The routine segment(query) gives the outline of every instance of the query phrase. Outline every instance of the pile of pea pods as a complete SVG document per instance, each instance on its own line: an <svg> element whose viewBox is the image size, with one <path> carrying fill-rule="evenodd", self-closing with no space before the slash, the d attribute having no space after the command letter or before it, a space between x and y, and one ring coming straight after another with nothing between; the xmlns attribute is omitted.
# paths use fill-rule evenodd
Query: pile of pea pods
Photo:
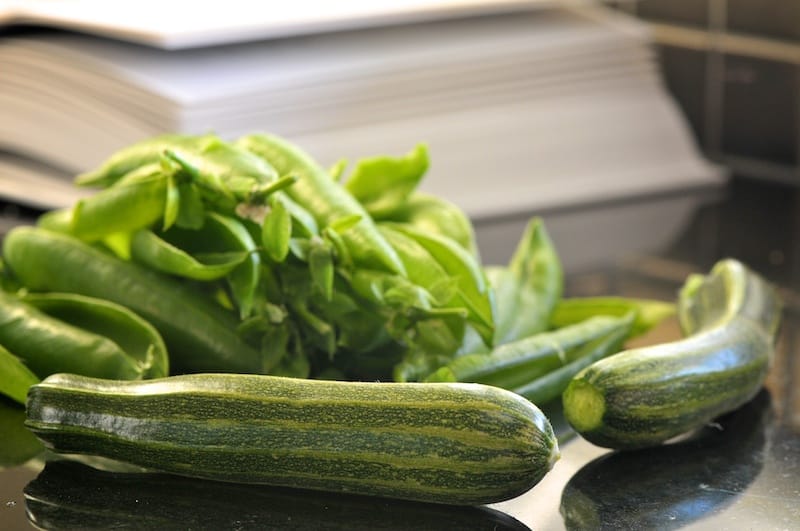
<svg viewBox="0 0 800 531"><path fill-rule="evenodd" d="M214 135L163 135L134 144L112 155L99 167L76 178L76 185L94 190L70 207L45 213L34 226L15 227L3 240L3 289L0 299L0 391L23 403L26 387L53 372L70 372L108 378L135 379L194 372L247 372L306 378L394 381L472 381L505 387L540 403L558 396L570 377L590 363L619 349L625 340L648 329L673 312L672 304L619 298L569 299L563 297L563 273L558 255L540 217L531 219L508 265L482 265L470 220L454 203L417 189L429 167L428 150L422 144L400 157L379 156L324 168L300 147L276 135L257 133L227 142Z"/></svg>

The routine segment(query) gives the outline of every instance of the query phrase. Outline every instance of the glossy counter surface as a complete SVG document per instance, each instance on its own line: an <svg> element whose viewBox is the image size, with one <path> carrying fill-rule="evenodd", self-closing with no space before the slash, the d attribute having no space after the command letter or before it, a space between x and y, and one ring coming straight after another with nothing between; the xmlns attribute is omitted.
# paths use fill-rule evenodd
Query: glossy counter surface
<svg viewBox="0 0 800 531"><path fill-rule="evenodd" d="M570 295L618 294L671 300L689 272L706 271L719 256L736 256L781 286L785 309L777 355L764 390L751 402L681 442L654 449L622 453L611 452L570 435L554 406L544 406L563 438L561 460L537 487L515 499L486 508L458 508L245 486L219 484L157 475L116 475L69 463L55 463L41 472L40 462L0 470L0 530L29 529L34 523L44 529L108 528L155 529L544 529L725 529L788 530L800 528L800 349L797 333L800 315L798 191L737 182L721 199L694 212L686 222L686 231L661 252L633 250L606 260L603 265L569 274L566 288ZM645 344L678 338L677 322L669 321L638 341ZM0 449L9 450L14 440L14 412L0 423ZM590 224L593 212L574 212Z"/></svg>

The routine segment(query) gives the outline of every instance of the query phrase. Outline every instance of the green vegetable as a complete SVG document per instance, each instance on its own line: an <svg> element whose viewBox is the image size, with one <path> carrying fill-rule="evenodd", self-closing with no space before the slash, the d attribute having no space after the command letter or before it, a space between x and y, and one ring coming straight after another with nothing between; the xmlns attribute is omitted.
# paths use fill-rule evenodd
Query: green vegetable
<svg viewBox="0 0 800 531"><path fill-rule="evenodd" d="M539 333L524 339L498 346L487 354L475 354L458 357L449 364L442 367L425 379L429 382L476 382L511 389L523 386L577 359L585 353L584 346L628 326L626 319L607 316L596 316L580 323L551 331Z"/></svg>
<svg viewBox="0 0 800 531"><path fill-rule="evenodd" d="M564 284L563 271L559 256L541 218L534 217L529 222L511 258L507 267L487 267L486 272L489 282L494 289L497 309L496 324L493 345L495 346L525 338L548 329L552 313L562 297ZM585 319L578 319L569 324L574 324Z"/></svg>
<svg viewBox="0 0 800 531"><path fill-rule="evenodd" d="M0 396L0 434L2 434L2 443L0 443L0 471L3 469L22 465L44 451L44 446L25 426L26 413L24 408ZM8 488L8 482L4 488Z"/></svg>
<svg viewBox="0 0 800 531"><path fill-rule="evenodd" d="M331 178L329 174L308 155L298 147L276 136L263 134L251 134L238 140L237 145L261 157L275 168L282 175L294 175L298 180L285 191L291 198L315 216L317 223L322 227L327 227L342 219L357 217L359 222L341 234L350 254L355 262L366 267L373 267L401 275L405 273L402 263L394 250L379 234L371 217L362 205L345 189Z"/></svg>
<svg viewBox="0 0 800 531"><path fill-rule="evenodd" d="M231 529L249 529L303 531L339 531L362 530L397 531L461 531L468 529L479 531L530 531L528 527L501 511L485 507L452 506L292 489L207 481L164 474L101 471L76 462L60 460L48 462L42 472L24 488L25 504L31 521L37 528L56 529L133 529L151 531L190 529L226 530Z"/></svg>
<svg viewBox="0 0 800 531"><path fill-rule="evenodd" d="M594 315L611 315L622 316L632 311L636 313L636 318L631 333L631 337L642 335L655 327L665 319L675 314L677 308L674 303L648 299L625 297L606 296L602 297L578 297L564 298L558 301L550 318L550 326L557 328L578 322Z"/></svg>
<svg viewBox="0 0 800 531"><path fill-rule="evenodd" d="M773 287L738 261L729 259L718 262L707 277L690 277L682 291L678 307L680 320L688 337L678 341L626 351L597 362L578 374L569 385L563 396L565 417L577 432L593 443L611 448L633 448L657 445L673 437L700 427L719 415L731 411L750 400L761 388L773 355L773 345L780 318L780 301Z"/></svg>
<svg viewBox="0 0 800 531"><path fill-rule="evenodd" d="M476 505L512 498L532 488L549 470L560 454L551 426L539 409L514 393L488 386L464 384L421 384L342 382L231 374L196 374L136 382L101 380L71 375L53 375L30 389L26 426L56 452L92 454L176 474L226 481L260 483L451 504Z"/></svg>
<svg viewBox="0 0 800 531"><path fill-rule="evenodd" d="M3 254L7 265L15 277L31 291L44 292L52 291L74 293L108 300L128 308L150 322L161 334L168 348L172 369L176 372L220 371L225 372L259 372L263 369L260 353L244 343L236 333L237 320L235 316L208 299L192 287L103 252L69 236L33 227L17 227L7 234L3 242Z"/></svg>
<svg viewBox="0 0 800 531"><path fill-rule="evenodd" d="M28 388L40 381L39 377L31 371L21 359L10 352L4 347L0 346L0 394L4 395L21 404L25 404Z"/></svg>
<svg viewBox="0 0 800 531"><path fill-rule="evenodd" d="M40 378L56 372L69 372L107 378L130 379L141 378L147 367L145 363L139 363L116 343L107 337L65 322L49 315L9 294L0 291L0 342L6 349L22 359L30 370Z"/></svg>

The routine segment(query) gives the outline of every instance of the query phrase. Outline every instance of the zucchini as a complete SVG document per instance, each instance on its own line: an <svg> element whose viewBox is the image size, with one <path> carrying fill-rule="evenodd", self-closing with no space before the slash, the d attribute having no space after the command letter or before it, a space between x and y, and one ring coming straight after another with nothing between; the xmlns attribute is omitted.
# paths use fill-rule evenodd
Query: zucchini
<svg viewBox="0 0 800 531"><path fill-rule="evenodd" d="M325 381L242 374L191 374L133 383L62 374L49 377L29 390L26 426L55 452L95 455L174 474L231 482L256 483L459 505L478 505L509 499L531 489L550 469L560 454L550 422L536 406L512 392L479 384L434 384Z"/></svg>
<svg viewBox="0 0 800 531"><path fill-rule="evenodd" d="M780 320L781 304L775 289L765 280L736 260L728 259L717 262L708 276L693 276L688 279L679 297L678 316L686 337L678 341L628 350L596 362L575 376L563 394L564 414L571 426L586 439L599 446L622 449L653 446L702 426L716 417L733 410L752 399L762 386L773 356L775 338Z"/></svg>

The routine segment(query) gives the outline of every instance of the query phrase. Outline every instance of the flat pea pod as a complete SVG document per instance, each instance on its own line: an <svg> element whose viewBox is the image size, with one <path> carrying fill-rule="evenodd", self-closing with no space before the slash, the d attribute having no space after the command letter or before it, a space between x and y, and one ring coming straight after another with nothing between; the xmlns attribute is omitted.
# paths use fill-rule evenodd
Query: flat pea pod
<svg viewBox="0 0 800 531"><path fill-rule="evenodd" d="M485 267L486 274L494 290L497 310L494 345L498 345L524 338L548 329L551 315L562 296L564 282L562 265L556 249L541 218L535 217L529 221L507 267ZM572 322L578 322L584 319L578 319Z"/></svg>
<svg viewBox="0 0 800 531"><path fill-rule="evenodd" d="M426 378L428 382L443 381L456 381L481 383L511 389L524 385L574 360L581 347L589 342L604 336L620 327L623 318L607 316L595 316L582 322L555 330L544 332L513 342L498 346L487 354L472 354L459 357Z"/></svg>
<svg viewBox="0 0 800 531"><path fill-rule="evenodd" d="M122 306L106 300L68 293L54 293L28 293L22 296L22 301L31 305L50 316L69 324L109 338L136 362L142 371L141 378L157 378L169 375L169 361L167 349L161 336L153 326L133 312Z"/></svg>
<svg viewBox="0 0 800 531"><path fill-rule="evenodd" d="M642 335L655 327L661 322L676 313L676 305L672 302L648 299L613 296L600 296L598 297L574 297L564 298L558 301L550 318L550 326L557 328L583 320L594 315L615 315L620 316L632 311L637 315L631 331L631 337Z"/></svg>
<svg viewBox="0 0 800 531"><path fill-rule="evenodd" d="M198 141L198 137L176 134L164 134L142 140L126 147L116 152L102 163L98 168L79 174L74 181L78 186L99 187L105 188L111 186L124 176L141 167L159 162L164 155L165 150L174 148L181 145L188 145Z"/></svg>
<svg viewBox="0 0 800 531"><path fill-rule="evenodd" d="M158 273L115 257L72 237L33 227L16 227L7 234L3 242L3 253L5 261L14 276L31 291L44 292L53 291L75 293L108 300L129 308L152 324L162 336L168 348L172 372L261 372L262 366L260 354L240 339L236 332L238 321L234 315L183 284Z"/></svg>
<svg viewBox="0 0 800 531"><path fill-rule="evenodd" d="M93 242L117 232L128 232L152 225L164 217L167 202L169 179L162 171L159 164L139 168L112 187L108 188L88 197L78 200L72 208L69 229L69 233L83 240Z"/></svg>
<svg viewBox="0 0 800 531"><path fill-rule="evenodd" d="M0 394L5 395L20 404L24 405L27 393L29 387L39 382L40 378L30 370L26 364L21 359L10 352L0 344Z"/></svg>
<svg viewBox="0 0 800 531"><path fill-rule="evenodd" d="M405 272L402 262L394 250L379 233L371 217L361 204L343 187L331 178L327 171L296 145L274 135L262 134L251 134L239 139L236 145L252 152L261 157L274 167L280 175L293 175L297 177L297 181L285 191L288 195L312 214L322 228L330 226L338 220L355 216L359 218L357 223L341 234L355 263L362 266L384 270L404 276Z"/></svg>
<svg viewBox="0 0 800 531"><path fill-rule="evenodd" d="M0 292L0 344L23 360L28 368L40 379L57 372L65 372L125 380L142 378L143 368L117 344L108 338L50 316L44 312L10 294Z"/></svg>

